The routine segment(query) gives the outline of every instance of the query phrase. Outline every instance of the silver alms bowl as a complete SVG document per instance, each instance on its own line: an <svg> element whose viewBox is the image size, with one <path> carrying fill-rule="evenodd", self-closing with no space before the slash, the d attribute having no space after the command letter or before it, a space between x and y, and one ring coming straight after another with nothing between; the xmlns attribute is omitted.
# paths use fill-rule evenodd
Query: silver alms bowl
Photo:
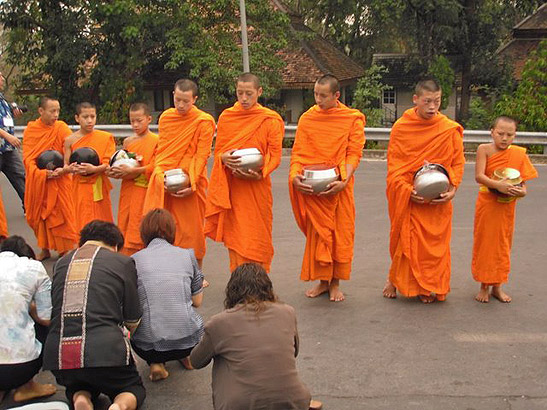
<svg viewBox="0 0 547 410"><path fill-rule="evenodd" d="M181 169L173 169L164 172L164 184L167 191L172 192L176 192L182 189L186 188L190 186L190 180L188 175Z"/></svg>
<svg viewBox="0 0 547 410"><path fill-rule="evenodd" d="M123 149L119 149L112 156L110 160L110 166L113 167L124 165L134 168L139 166L139 161L134 158L130 158L127 151Z"/></svg>
<svg viewBox="0 0 547 410"><path fill-rule="evenodd" d="M442 193L448 191L450 184L447 170L442 165L431 163L423 166L414 174L414 190L416 191L417 195L422 197L426 200L431 200L439 198Z"/></svg>
<svg viewBox="0 0 547 410"><path fill-rule="evenodd" d="M240 161L239 168L245 171L252 170L258 172L262 167L264 163L263 156L260 151L256 148L247 148L243 149L236 150L230 155L240 157L239 160Z"/></svg>
<svg viewBox="0 0 547 410"><path fill-rule="evenodd" d="M319 193L325 191L328 185L333 182L339 179L339 175L336 167L329 166L325 165L312 165L304 167L303 173L303 183L310 185L315 193Z"/></svg>

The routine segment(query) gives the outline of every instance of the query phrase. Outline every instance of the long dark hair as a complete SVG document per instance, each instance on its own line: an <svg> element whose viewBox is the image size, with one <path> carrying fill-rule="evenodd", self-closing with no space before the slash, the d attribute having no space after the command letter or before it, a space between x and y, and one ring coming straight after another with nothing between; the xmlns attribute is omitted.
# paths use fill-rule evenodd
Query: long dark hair
<svg viewBox="0 0 547 410"><path fill-rule="evenodd" d="M271 281L263 267L255 263L244 263L236 268L232 273L229 281L226 287L226 297L224 303L225 309L230 309L239 304L242 304L248 307L252 305L252 307L258 314L264 307L264 302L277 302L277 297L273 291L273 286Z"/></svg>
<svg viewBox="0 0 547 410"><path fill-rule="evenodd" d="M25 239L20 236L12 235L1 242L0 248L0 252L9 251L13 252L20 257L27 257L30 259L35 259L36 257L34 252L32 248L26 243Z"/></svg>

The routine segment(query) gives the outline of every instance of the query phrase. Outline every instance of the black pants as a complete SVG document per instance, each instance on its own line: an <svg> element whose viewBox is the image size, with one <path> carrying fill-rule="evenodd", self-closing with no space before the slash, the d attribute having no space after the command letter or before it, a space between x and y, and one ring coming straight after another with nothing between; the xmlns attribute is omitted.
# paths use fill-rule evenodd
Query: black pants
<svg viewBox="0 0 547 410"><path fill-rule="evenodd" d="M16 150L8 151L0 154L0 171L4 173L22 201L24 204L25 181L25 169L21 159L21 154Z"/></svg>
<svg viewBox="0 0 547 410"><path fill-rule="evenodd" d="M184 359L185 357L189 356L193 348L165 351L147 350L143 350L139 348L132 342L131 343L132 347L136 354L148 363L149 366L151 363L164 363L169 361L178 360Z"/></svg>
<svg viewBox="0 0 547 410"><path fill-rule="evenodd" d="M20 387L32 379L39 372L42 365L43 350L37 359L27 362L15 364L6 364L0 365L0 391L8 391ZM48 331L48 327L43 326L35 323L35 329L36 337L43 345L47 336Z"/></svg>
<svg viewBox="0 0 547 410"><path fill-rule="evenodd" d="M112 402L117 395L125 392L133 394L137 399L137 407L141 406L146 396L146 392L141 379L134 363L128 366L108 367L55 370L51 370L56 378L58 384L66 387L66 396L70 404L73 403L73 397L76 392L81 391L86 391L91 393L93 402L102 393L108 395Z"/></svg>

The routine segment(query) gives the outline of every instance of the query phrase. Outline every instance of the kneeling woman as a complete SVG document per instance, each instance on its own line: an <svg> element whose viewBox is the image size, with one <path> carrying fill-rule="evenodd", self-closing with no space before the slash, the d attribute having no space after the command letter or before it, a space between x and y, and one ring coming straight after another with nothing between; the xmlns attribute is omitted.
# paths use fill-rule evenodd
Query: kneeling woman
<svg viewBox="0 0 547 410"><path fill-rule="evenodd" d="M278 302L273 290L271 281L265 271L259 264L245 263L236 268L233 272L226 288L225 311L212 317L205 327L204 337L191 353L190 362L196 368L203 368L214 358L212 390L215 410L241 410L262 409L279 410L319 408L321 403L310 401L310 392L300 379L296 369L296 358L299 346L295 311L291 306Z"/></svg>
<svg viewBox="0 0 547 410"><path fill-rule="evenodd" d="M173 246L176 228L174 219L168 211L161 209L154 209L145 216L140 227L141 237L146 248L132 255L137 267L139 301L143 310L142 320L136 332L131 335L131 344L135 352L150 365L150 380L155 381L167 378L169 374L164 365L166 361L180 360L187 369L191 369L187 358L193 348L199 341L203 333L203 320L194 308L201 305L203 295L202 291L203 277L193 251Z"/></svg>

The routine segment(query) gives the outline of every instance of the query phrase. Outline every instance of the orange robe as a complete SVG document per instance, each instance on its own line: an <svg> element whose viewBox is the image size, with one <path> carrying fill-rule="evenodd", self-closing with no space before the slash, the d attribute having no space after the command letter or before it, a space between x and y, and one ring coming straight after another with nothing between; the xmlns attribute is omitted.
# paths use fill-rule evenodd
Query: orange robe
<svg viewBox="0 0 547 410"><path fill-rule="evenodd" d="M9 236L8 232L7 221L6 217L3 203L1 189L0 191L0 239L1 241L2 237L7 237Z"/></svg>
<svg viewBox="0 0 547 410"><path fill-rule="evenodd" d="M78 239L75 222L74 207L71 193L72 177L68 174L55 179L47 179L47 171L38 169L36 162L39 155L46 150L57 150L62 156L64 151L64 141L72 132L64 121L57 121L51 126L44 124L40 119L28 123L24 132L23 143L23 159L26 171L25 198L26 218L29 225L33 230L37 239L39 247L43 249L53 249L60 253L66 252L74 248Z"/></svg>
<svg viewBox="0 0 547 410"><path fill-rule="evenodd" d="M93 220L101 220L109 222L113 222L112 206L111 207L110 192L112 186L108 177L103 173L87 176L73 175L72 193L75 207L77 232L80 232L85 225ZM72 151L82 147L88 147L92 148L97 152L102 164L109 164L110 159L115 151L115 142L112 134L99 130L95 130L90 133L82 137L71 146Z"/></svg>
<svg viewBox="0 0 547 410"><path fill-rule="evenodd" d="M306 245L301 272L301 280L321 280L330 281L334 279L348 280L350 276L353 251L355 228L354 177L351 177L345 189L336 194L324 197L313 195L302 194L293 187L292 181L295 176L301 174L305 165L324 164L336 166L342 179L346 179L346 164L352 165L356 170L359 165L365 141L364 131L365 117L360 111L346 107L341 102L335 107L324 111L315 105L302 115L299 121L292 152L289 176L289 190L294 216L299 227L306 236Z"/></svg>
<svg viewBox="0 0 547 410"><path fill-rule="evenodd" d="M231 272L240 264L247 262L259 263L269 272L274 252L272 241L272 208L273 204L270 174L280 165L284 127L282 118L276 112L257 104L246 111L238 102L233 107L226 109L219 118L210 188L207 199L205 230L206 235L215 241L223 242L229 251ZM222 164L221 155L228 151L246 148L257 148L264 156L264 165L262 169L262 180L245 180L233 176L231 171Z"/></svg>
<svg viewBox="0 0 547 410"><path fill-rule="evenodd" d="M124 246L121 252L129 256L136 252L144 247L140 235L140 226L143 216L143 208L148 186L148 182L151 174L154 157L158 141L158 135L150 132L145 136L134 140L124 148L128 151L143 157L139 165L147 167L146 171L134 179L126 179L122 180L118 212L118 226L123 234L125 241Z"/></svg>
<svg viewBox="0 0 547 410"><path fill-rule="evenodd" d="M392 262L389 275L390 280L400 293L407 297L411 296L436 294L439 300L443 300L450 289L451 258L450 253L451 227L453 207L451 202L433 205L415 203L410 200L414 174L426 161L443 165L448 171L451 184L458 187L462 180L465 161L463 151L463 127L440 113L430 120L421 119L413 108L406 111L392 128L388 150L387 194L389 215L391 221L390 242L390 251Z"/></svg>
<svg viewBox="0 0 547 410"><path fill-rule="evenodd" d="M206 251L205 238L203 230L206 191L208 183L206 165L211 152L211 147L215 126L213 117L194 106L188 113L181 115L174 107L163 112L159 121L159 137L153 171L150 179L143 210L144 215L149 211L156 208L163 208L171 212L176 222L177 228L174 245L184 248L193 248L197 260L202 260ZM164 190L164 172L176 168L183 169L190 177L193 194L184 198L176 198Z"/></svg>
<svg viewBox="0 0 547 410"><path fill-rule="evenodd" d="M510 269L510 256L514 227L516 203L516 197L509 201L499 201L500 197L489 191L487 187L481 185L476 203L474 226L474 236L472 266L472 273L475 280L488 285L498 285L507 282ZM535 178L539 175L526 154L526 149L511 144L506 150L495 153L487 159L485 174L491 177L496 169L508 167L519 170L524 181Z"/></svg>

